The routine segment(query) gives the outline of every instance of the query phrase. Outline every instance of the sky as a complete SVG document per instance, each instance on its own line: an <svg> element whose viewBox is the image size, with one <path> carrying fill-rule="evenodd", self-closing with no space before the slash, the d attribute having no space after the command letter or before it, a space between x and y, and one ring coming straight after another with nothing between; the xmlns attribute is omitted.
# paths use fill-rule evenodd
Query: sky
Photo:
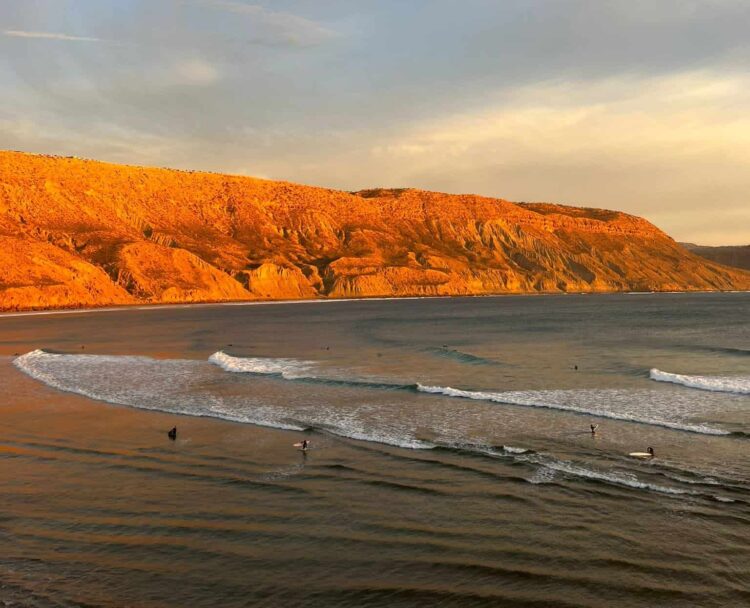
<svg viewBox="0 0 750 608"><path fill-rule="evenodd" d="M410 187L456 193L475 193L518 201L541 201L617 209L645 217L678 240L710 245L750 245L750 2L744 0L197 0L0 0L0 149L86 157L115 162L235 173L349 190L377 187Z"/></svg>

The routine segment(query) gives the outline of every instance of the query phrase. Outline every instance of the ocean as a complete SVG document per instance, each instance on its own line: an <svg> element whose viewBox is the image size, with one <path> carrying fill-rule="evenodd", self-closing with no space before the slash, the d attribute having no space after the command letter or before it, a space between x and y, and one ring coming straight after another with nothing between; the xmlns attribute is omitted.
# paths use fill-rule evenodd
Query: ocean
<svg viewBox="0 0 750 608"><path fill-rule="evenodd" d="M0 316L0 599L8 606L164 607L169 606L508 606L531 607L750 606L750 293L697 293L486 297L181 306ZM652 446L652 460L629 457ZM311 441L305 453L292 444ZM176 441L166 435L176 425Z"/></svg>

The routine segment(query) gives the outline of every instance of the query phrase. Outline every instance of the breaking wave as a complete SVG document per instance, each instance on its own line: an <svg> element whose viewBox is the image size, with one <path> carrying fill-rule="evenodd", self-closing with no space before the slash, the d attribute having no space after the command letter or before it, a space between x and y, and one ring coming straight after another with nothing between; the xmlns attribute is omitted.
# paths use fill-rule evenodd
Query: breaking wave
<svg viewBox="0 0 750 608"><path fill-rule="evenodd" d="M218 351L210 356L208 360L225 371L235 373L276 376L284 379L324 385L379 389L384 390L416 390L416 384L399 384L379 381L320 376L316 366L315 362L284 358L237 357Z"/></svg>
<svg viewBox="0 0 750 608"><path fill-rule="evenodd" d="M618 395L613 391L587 391L583 390L569 391L520 391L492 392L463 390L450 387L418 385L416 390L426 393L439 394L452 397L514 405L560 410L623 421L659 426L676 430L711 435L730 435L731 432L702 424L694 424L676 421L625 411L604 410L591 403L570 403L571 397L579 399L589 393L590 398L582 401L596 402Z"/></svg>
<svg viewBox="0 0 750 608"><path fill-rule="evenodd" d="M396 425L373 426L361 417L366 408L343 411L322 404L298 405L287 403L278 406L271 400L249 394L227 395L211 390L211 378L215 379L215 367L199 360L156 359L143 356L124 356L67 354L36 350L15 358L13 364L27 375L53 388L107 403L176 414L214 418L292 431L317 431L346 438L373 442L410 449L433 449L436 444L416 438ZM313 363L287 359L239 358L216 352L211 358L211 363L234 372L276 376L294 380L318 381L305 375L312 367ZM326 385L338 382L321 379Z"/></svg>
<svg viewBox="0 0 750 608"><path fill-rule="evenodd" d="M159 360L143 356L124 356L65 354L36 350L16 358L13 363L17 368L29 376L53 388L107 403L163 412L202 417L211 417L289 430L303 431L306 427L286 422L275 416L272 408L248 401L252 407L245 410L238 410L219 395L204 393L194 390L201 379L199 373L205 362L192 360Z"/></svg>
<svg viewBox="0 0 750 608"><path fill-rule="evenodd" d="M686 419L699 412L688 411L675 412L675 396L670 396L671 403L657 402L658 407L644 410L658 396L651 393L638 394L633 391L619 391L615 389L544 390L540 391L480 391L459 389L448 386L434 386L418 384L398 384L378 381L320 376L315 362L284 358L236 357L220 351L209 356L209 361L229 372L277 376L285 379L326 385L387 390L400 390L436 394L451 397L529 407L544 408L667 428L680 431L711 435L725 435L744 436L742 432L734 432L702 423L693 423ZM728 392L741 392L741 381L750 384L749 378L714 378L690 377L723 382L724 389L715 388L710 390L724 390ZM656 373L671 377L688 378L651 369L651 378ZM447 351L453 354L459 351ZM750 392L750 385L745 391Z"/></svg>
<svg viewBox="0 0 750 608"><path fill-rule="evenodd" d="M460 438L443 436L440 431L456 412L446 412L447 419L434 418L432 428L423 428L432 439L420 438L422 424L412 417L405 417L402 409L397 407L391 411L378 406L357 403L338 407L306 399L296 403L258 397L254 390L226 394L216 387L217 369L205 361L187 360L163 360L140 356L120 356L65 354L36 350L14 359L14 365L27 375L51 387L104 402L169 413L209 417L294 431L315 431L328 435L415 450L448 450L510 460L529 468L527 481L531 483L553 482L560 476L671 495L703 495L675 478L682 487L652 483L639 478L635 473L601 469L589 464L565 460L524 447L505 445L496 446L462 442ZM544 392L484 393L417 385L420 391L457 397L561 409L667 426L666 422L615 416L607 412L542 402L538 397ZM311 370L312 363L293 360L223 357L212 355L212 363L251 373L295 378ZM712 434L723 432L699 427L672 425L676 428ZM549 391L550 395L562 395L565 391ZM424 420L432 419L434 411ZM536 401L529 396L537 394Z"/></svg>
<svg viewBox="0 0 750 608"><path fill-rule="evenodd" d="M740 394L750 394L750 377L746 376L713 376L687 375L671 373L652 368L649 374L652 380L677 384L690 388L716 392L722 392Z"/></svg>
<svg viewBox="0 0 750 608"><path fill-rule="evenodd" d="M295 379L311 377L311 371L315 364L314 362L285 358L237 357L229 355L222 351L218 351L210 356L208 360L228 372L241 373L250 373L262 375L274 375L289 379Z"/></svg>
<svg viewBox="0 0 750 608"><path fill-rule="evenodd" d="M633 473L622 471L603 470L584 464L558 458L546 453L540 453L530 449L511 446L497 446L457 445L453 446L436 446L495 457L505 457L517 462L532 466L532 473L525 481L534 484L554 483L559 475L576 478L581 480L634 489L650 491L674 496L681 495L706 495L705 493L692 489L650 482L640 479ZM710 495L711 498L722 501L727 499L717 496ZM722 485L717 482L713 485Z"/></svg>
<svg viewBox="0 0 750 608"><path fill-rule="evenodd" d="M548 482L552 480L554 476L545 472L550 471L602 483L642 490L647 490L663 494L676 495L697 495L701 493L685 489L642 481L634 474L620 472L602 471L567 461L542 456L543 460L538 463L542 466L529 481L533 483Z"/></svg>
<svg viewBox="0 0 750 608"><path fill-rule="evenodd" d="M28 375L52 387L102 401L149 409L162 409L183 414L220 417L229 420L299 430L313 426L324 427L329 421L318 416L289 423L294 411L247 396L227 396L209 392L205 395L196 388L214 365L228 372L277 377L287 380L335 387L360 388L384 391L411 391L486 402L564 411L709 435L744 435L703 423L692 422L690 418L701 414L693 400L668 395L667 400L654 392L592 389L526 391L478 391L417 384L401 384L353 379L318 377L315 362L293 359L232 356L220 351L209 357L210 367L204 361L186 360L160 360L139 356L60 354L37 350L15 359L14 364ZM717 390L736 392L744 388L749 393L748 378L685 377L652 370L652 379L656 373L660 380L684 383L687 378L695 385L707 380ZM353 429L350 420L341 433L338 424L332 424L331 432L363 440L374 433L374 428ZM388 441L383 436L372 440L404 447L424 447L420 441L398 437ZM328 414L337 420L343 415L331 408Z"/></svg>
<svg viewBox="0 0 750 608"><path fill-rule="evenodd" d="M551 409L635 423L653 425L680 431L711 435L742 435L703 423L694 423L679 418L687 418L696 413L691 411L675 412L675 404L659 402L656 407L644 412L648 403L656 399L656 394L610 389L546 390L540 391L478 391L458 389L447 386L434 386L418 384L399 384L348 378L323 377L313 361L251 357L247 358L232 356L220 351L209 356L209 361L230 372L277 376L289 380L328 385L383 390L413 391L466 399L521 406Z"/></svg>

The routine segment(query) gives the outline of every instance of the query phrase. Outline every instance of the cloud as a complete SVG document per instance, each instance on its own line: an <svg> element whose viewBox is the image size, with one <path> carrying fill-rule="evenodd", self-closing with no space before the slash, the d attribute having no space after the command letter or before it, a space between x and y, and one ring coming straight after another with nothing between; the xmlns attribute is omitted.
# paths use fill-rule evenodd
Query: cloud
<svg viewBox="0 0 750 608"><path fill-rule="evenodd" d="M136 162L147 165L163 165L165 158L175 158L177 163L181 160L182 142L172 137L166 137L143 131L128 129L108 121L92 120L93 128L88 132L82 132L78 129L72 129L47 118L36 120L24 117L0 115L0 131L2 135L2 148L37 153L43 152L52 154L81 156L109 160L113 162L130 163Z"/></svg>
<svg viewBox="0 0 750 608"><path fill-rule="evenodd" d="M735 160L750 164L750 118L745 111L750 105L750 78L743 76L719 76L706 72L694 72L661 78L625 77L586 82L555 82L532 85L503 94L498 101L488 107L438 117L414 126L373 149L374 154L435 162L448 159L459 160L492 151L496 160L519 161L554 157L571 159L581 155L606 153L620 157L657 158L665 154L675 157L731 149Z"/></svg>
<svg viewBox="0 0 750 608"><path fill-rule="evenodd" d="M440 190L476 192L519 200L542 200L615 208L646 216L679 238L705 242L710 238L720 243L719 233L736 242L750 241L750 207L746 198L750 166L750 77L743 74L723 74L710 71L694 71L662 77L625 76L593 81L565 81L541 83L500 94L492 103L472 110L442 115L379 138L371 148L372 166L400 183ZM710 214L714 227L711 237L706 236L707 207L721 207L724 215Z"/></svg>
<svg viewBox="0 0 750 608"><path fill-rule="evenodd" d="M194 59L179 64L175 70L182 83L191 85L204 86L212 84L219 80L220 74L218 69L210 63L201 59Z"/></svg>
<svg viewBox="0 0 750 608"><path fill-rule="evenodd" d="M270 42L278 42L278 39L294 46L314 46L322 43L336 36L335 32L314 21L291 13L271 11L262 6L231 0L187 0L191 4L219 11L252 17L256 20L263 31L263 36L258 38Z"/></svg>
<svg viewBox="0 0 750 608"><path fill-rule="evenodd" d="M89 38L54 32L71 31L70 1L0 2L0 28L0 51L0 146L93 157L114 161L263 174L287 180L351 190L371 186L409 186L453 192L472 192L518 200L546 200L619 209L643 215L681 240L721 244L750 242L750 79L744 72L750 58L746 32L750 6L746 0L518 0L466 3L432 0L366 2L290 0L127 0L117 12L101 2L76 2L75 31L102 37ZM20 38L101 43L67 44L29 40L21 44Z"/></svg>
<svg viewBox="0 0 750 608"><path fill-rule="evenodd" d="M4 30L3 33L5 36L22 38L39 39L82 42L103 42L103 40L98 38L75 36L59 33L34 31L16 30Z"/></svg>

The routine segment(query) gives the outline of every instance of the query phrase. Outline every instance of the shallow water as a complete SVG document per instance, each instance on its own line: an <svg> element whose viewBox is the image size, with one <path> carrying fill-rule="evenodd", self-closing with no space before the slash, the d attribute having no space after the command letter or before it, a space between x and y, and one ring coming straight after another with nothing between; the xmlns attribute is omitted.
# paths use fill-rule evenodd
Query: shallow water
<svg viewBox="0 0 750 608"><path fill-rule="evenodd" d="M0 318L0 460L0 547L0 597L11 605L166 606L312 605L317 606L742 606L750 603L750 321L750 294L636 294L631 295L474 298L172 308ZM653 445L657 458L642 462L626 455ZM304 455L290 445L307 437L314 448ZM164 432L176 424L178 440L170 443Z"/></svg>

